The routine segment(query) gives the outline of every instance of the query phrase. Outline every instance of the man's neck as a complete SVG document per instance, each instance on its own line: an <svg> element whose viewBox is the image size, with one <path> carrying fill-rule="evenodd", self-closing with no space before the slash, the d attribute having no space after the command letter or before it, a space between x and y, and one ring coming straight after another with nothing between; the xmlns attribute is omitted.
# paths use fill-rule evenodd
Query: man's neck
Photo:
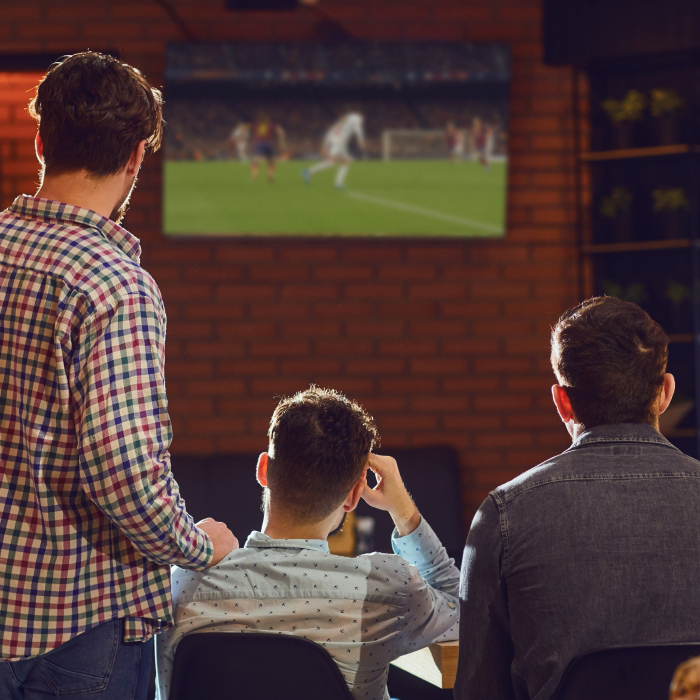
<svg viewBox="0 0 700 700"><path fill-rule="evenodd" d="M267 508L265 514L262 526L262 533L274 539L312 539L323 540L327 539L329 532L333 529L333 525L328 523L328 519L322 521L317 523L311 523L299 522L282 514L275 513L275 509Z"/></svg>
<svg viewBox="0 0 700 700"><path fill-rule="evenodd" d="M107 218L110 217L119 199L123 186L116 178L110 177L96 178L84 170L52 176L45 176L36 196L62 202L93 211Z"/></svg>

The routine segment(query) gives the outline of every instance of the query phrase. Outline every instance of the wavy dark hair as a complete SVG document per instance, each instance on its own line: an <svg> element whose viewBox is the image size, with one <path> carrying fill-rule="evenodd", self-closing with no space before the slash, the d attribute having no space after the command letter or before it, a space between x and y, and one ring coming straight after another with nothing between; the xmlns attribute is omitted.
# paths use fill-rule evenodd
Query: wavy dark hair
<svg viewBox="0 0 700 700"><path fill-rule="evenodd" d="M162 109L163 98L159 90L151 86L143 75L135 68L111 56L91 51L86 51L68 56L53 64L38 86L36 95L29 103L28 112L37 120L44 147L45 174L53 175L84 170L98 177L116 174L125 167L136 145L145 138L148 150L155 151L161 145L163 128Z"/></svg>
<svg viewBox="0 0 700 700"><path fill-rule="evenodd" d="M659 324L636 304L611 297L593 297L564 312L551 333L551 363L559 382L565 388L577 421L587 428L599 425L626 423L654 423L656 416L655 405L662 387L667 363L669 339Z"/></svg>
<svg viewBox="0 0 700 700"><path fill-rule="evenodd" d="M282 399L274 411L269 428L268 486L276 502L302 522L319 522L332 513L344 500L361 475L371 449L379 444L380 438L373 418L358 404L337 391L312 385L309 389Z"/></svg>

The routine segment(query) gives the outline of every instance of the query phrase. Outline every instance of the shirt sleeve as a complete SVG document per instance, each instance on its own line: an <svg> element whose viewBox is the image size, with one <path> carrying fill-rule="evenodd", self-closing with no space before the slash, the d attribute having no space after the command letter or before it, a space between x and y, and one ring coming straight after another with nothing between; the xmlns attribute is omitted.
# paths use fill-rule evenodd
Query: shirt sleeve
<svg viewBox="0 0 700 700"><path fill-rule="evenodd" d="M72 360L74 413L79 450L79 463L82 486L88 496L145 558L162 565L176 564L189 569L205 569L214 554L209 537L197 528L186 509L170 469L169 447L171 438L163 369L165 330L165 319L161 304L146 294L131 294L97 308L81 329L78 351Z"/></svg>
<svg viewBox="0 0 700 700"><path fill-rule="evenodd" d="M391 539L394 552L408 561L406 600L401 632L397 639L396 656L424 647L434 642L457 638L459 613L458 599L459 571L428 523L422 518L418 528L402 538L395 529Z"/></svg>
<svg viewBox="0 0 700 700"><path fill-rule="evenodd" d="M515 695L511 678L511 669L514 653L511 637L505 583L502 576L503 546L498 508L492 497L488 497L475 515L468 536L463 559L460 586L460 615L458 672L454 689L455 700L475 700L481 698L490 698L494 700L515 700Z"/></svg>

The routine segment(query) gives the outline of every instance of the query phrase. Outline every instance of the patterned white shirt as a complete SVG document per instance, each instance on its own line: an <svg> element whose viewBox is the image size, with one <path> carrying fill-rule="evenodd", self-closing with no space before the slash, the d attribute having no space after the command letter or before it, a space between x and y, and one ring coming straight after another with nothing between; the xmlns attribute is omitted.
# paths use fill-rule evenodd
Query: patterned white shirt
<svg viewBox="0 0 700 700"><path fill-rule="evenodd" d="M387 700L386 684L390 661L433 642L458 638L458 591L459 571L428 524L424 519L415 531L401 538L395 529L391 540L395 554L372 553L351 558L330 554L326 540L276 540L254 530L243 548L233 551L217 565L204 572L193 572L174 567L172 573L176 626L157 636L158 700L167 700L175 648L184 635L196 632L265 632L298 635L323 645L338 664L354 698L361 700Z"/></svg>

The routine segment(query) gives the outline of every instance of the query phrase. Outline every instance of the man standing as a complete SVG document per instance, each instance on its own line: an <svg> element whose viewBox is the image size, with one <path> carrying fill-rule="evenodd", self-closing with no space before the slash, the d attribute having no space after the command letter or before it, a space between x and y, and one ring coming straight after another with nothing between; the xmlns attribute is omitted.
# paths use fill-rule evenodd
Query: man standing
<svg viewBox="0 0 700 700"><path fill-rule="evenodd" d="M177 625L157 638L159 700L167 700L175 649L185 634L206 631L285 633L300 636L323 645L336 661L354 697L364 700L389 700L386 685L389 662L440 639L454 639L457 633L459 572L405 489L395 459L370 453L378 438L376 424L363 408L340 393L314 386L280 402L270 421L268 452L261 454L256 477L265 490L263 531L251 533L245 545L205 574L173 571L173 590ZM396 527L391 541L395 554L371 553L352 558L329 553L327 537L342 526L345 514L353 510L361 497L373 507L389 512ZM368 468L379 481L373 490L367 483Z"/></svg>
<svg viewBox="0 0 700 700"><path fill-rule="evenodd" d="M0 696L5 700L54 696L124 700L145 697L154 633L172 623L169 572L171 563L199 571L217 562L237 545L226 525L207 519L196 527L184 505L170 471L168 448L171 436L163 374L165 315L158 287L139 265L139 241L119 225L146 150L157 150L162 136L161 96L137 70L113 58L85 51L54 64L42 81L29 109L40 125L35 147L43 167L41 188L35 197L21 196L0 217L0 511L2 518L0 533Z"/></svg>
<svg viewBox="0 0 700 700"><path fill-rule="evenodd" d="M700 463L680 452L659 433L659 415L666 409L674 392L674 379L666 370L668 339L661 327L634 303L597 296L564 313L553 330L551 360L558 383L552 389L555 405L574 442L570 448L492 492L475 515L466 544L461 580L460 658L455 693L457 700L551 699L569 662L588 651L608 646L697 641L700 628Z"/></svg>

